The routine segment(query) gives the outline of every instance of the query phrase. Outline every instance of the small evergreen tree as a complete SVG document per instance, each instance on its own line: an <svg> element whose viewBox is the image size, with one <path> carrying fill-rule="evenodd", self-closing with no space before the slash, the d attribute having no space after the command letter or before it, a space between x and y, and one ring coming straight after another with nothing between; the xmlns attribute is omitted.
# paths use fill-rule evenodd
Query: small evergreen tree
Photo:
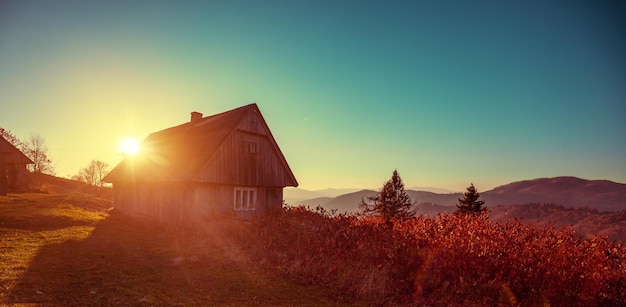
<svg viewBox="0 0 626 307"><path fill-rule="evenodd" d="M468 214L476 214L482 212L483 210L482 206L484 205L484 201L479 201L478 199L480 195L472 183L467 189L467 192L464 193L464 199L459 199L459 203L456 208L458 208L457 213Z"/></svg>
<svg viewBox="0 0 626 307"><path fill-rule="evenodd" d="M391 179L387 181L377 195L367 198L374 203L373 204L369 204L362 200L359 206L364 215L377 215L383 217L387 223L391 223L394 219L402 221L409 219L415 216L415 212L412 208L413 203L404 188L404 184L396 169L394 171Z"/></svg>

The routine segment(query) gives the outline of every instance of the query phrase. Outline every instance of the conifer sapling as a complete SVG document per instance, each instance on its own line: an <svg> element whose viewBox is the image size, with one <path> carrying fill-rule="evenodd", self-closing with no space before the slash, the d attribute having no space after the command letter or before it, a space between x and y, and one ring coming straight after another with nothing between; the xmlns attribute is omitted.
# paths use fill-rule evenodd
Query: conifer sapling
<svg viewBox="0 0 626 307"><path fill-rule="evenodd" d="M482 212L483 210L482 206L484 205L484 201L478 199L480 195L472 183L467 189L467 192L464 193L464 198L459 200L458 208L457 213L468 214L476 214Z"/></svg>
<svg viewBox="0 0 626 307"><path fill-rule="evenodd" d="M404 188L404 185L401 178L396 170L394 170L392 178L386 182L381 190L375 196L367 198L374 203L373 204L369 204L362 200L361 204L359 206L363 214L370 215L377 215L382 217L387 223L391 223L394 219L402 221L410 219L415 216L415 212L412 208L413 203Z"/></svg>

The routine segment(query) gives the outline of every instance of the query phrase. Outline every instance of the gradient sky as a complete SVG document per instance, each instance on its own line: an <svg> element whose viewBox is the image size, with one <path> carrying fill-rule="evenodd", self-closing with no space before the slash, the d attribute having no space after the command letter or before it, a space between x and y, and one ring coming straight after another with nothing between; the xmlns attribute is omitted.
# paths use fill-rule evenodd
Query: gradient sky
<svg viewBox="0 0 626 307"><path fill-rule="evenodd" d="M117 144L127 136L143 139L150 133L188 121L192 110L210 115L256 101L303 189L335 187L379 188L396 168L407 186L432 186L461 191L472 181L480 191L517 180L566 175L626 182L626 1L447 1L199 1L0 1L0 125L24 140L34 132L46 138L58 177L72 176L93 159L105 160L113 166L121 160Z"/></svg>

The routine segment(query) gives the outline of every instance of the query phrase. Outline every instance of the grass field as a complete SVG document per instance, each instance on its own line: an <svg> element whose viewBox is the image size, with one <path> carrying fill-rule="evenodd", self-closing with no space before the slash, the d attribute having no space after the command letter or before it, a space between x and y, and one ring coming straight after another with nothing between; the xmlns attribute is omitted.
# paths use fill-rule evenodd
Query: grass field
<svg viewBox="0 0 626 307"><path fill-rule="evenodd" d="M337 305L328 292L290 282L278 273L259 268L238 246L227 239L223 229L236 232L237 226L220 227L220 221L189 227L165 226L128 218L107 210L113 205L107 200L75 195L18 194L0 197L0 304L67 305L80 306L107 305Z"/></svg>
<svg viewBox="0 0 626 307"><path fill-rule="evenodd" d="M567 229L522 224L516 221L500 223L483 214L476 216L441 215L435 218L421 216L407 222L390 225L374 217L362 218L332 214L321 209L287 208L279 215L245 221L230 218L214 219L183 226L161 224L129 218L109 209L112 201L79 195L18 194L0 198L0 305L109 306L113 305L222 306L326 306L351 304L441 306L530 306L543 305L566 306L623 306L626 302L626 247L599 237L578 239Z"/></svg>

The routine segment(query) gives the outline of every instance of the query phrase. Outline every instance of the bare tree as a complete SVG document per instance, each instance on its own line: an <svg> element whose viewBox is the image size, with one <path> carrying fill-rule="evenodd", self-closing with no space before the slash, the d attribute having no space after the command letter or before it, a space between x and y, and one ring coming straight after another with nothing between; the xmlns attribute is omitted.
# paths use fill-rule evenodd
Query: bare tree
<svg viewBox="0 0 626 307"><path fill-rule="evenodd" d="M2 137L15 147L19 149L23 149L23 145L21 141L14 135L8 130L1 127L0 128L0 136Z"/></svg>
<svg viewBox="0 0 626 307"><path fill-rule="evenodd" d="M106 162L98 160L92 160L87 167L80 170L78 175L73 178L98 188L101 188L104 184L102 180L109 170L109 166Z"/></svg>
<svg viewBox="0 0 626 307"><path fill-rule="evenodd" d="M44 138L40 135L35 133L30 135L30 137L23 145L23 153L35 163L28 165L29 170L34 173L42 173L47 174L54 175L54 169L51 161L48 156L48 148Z"/></svg>

